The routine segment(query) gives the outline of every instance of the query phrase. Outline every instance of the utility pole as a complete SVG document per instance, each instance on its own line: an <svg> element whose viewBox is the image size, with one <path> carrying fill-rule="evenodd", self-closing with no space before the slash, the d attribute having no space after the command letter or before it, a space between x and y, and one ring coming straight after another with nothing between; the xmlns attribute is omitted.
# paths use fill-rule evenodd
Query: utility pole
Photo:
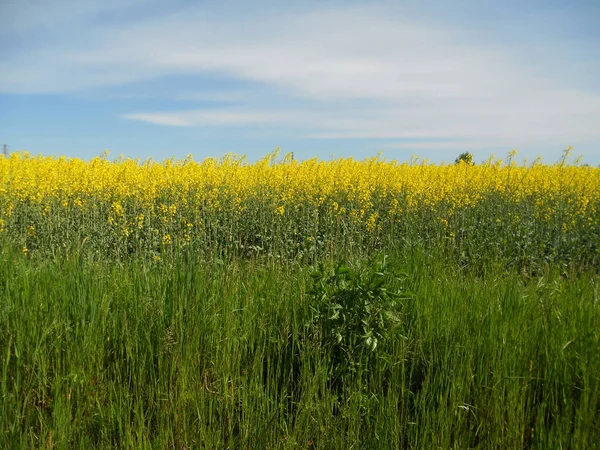
<svg viewBox="0 0 600 450"><path fill-rule="evenodd" d="M9 155L8 150L8 146L9 145L5 144L3 146L3 153L4 157L8 157Z"/></svg>

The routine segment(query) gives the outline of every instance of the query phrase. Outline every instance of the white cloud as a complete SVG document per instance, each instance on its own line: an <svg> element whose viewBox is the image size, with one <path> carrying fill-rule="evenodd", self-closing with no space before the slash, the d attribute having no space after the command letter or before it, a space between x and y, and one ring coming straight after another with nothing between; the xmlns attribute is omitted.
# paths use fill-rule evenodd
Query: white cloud
<svg viewBox="0 0 600 450"><path fill-rule="evenodd" d="M273 84L290 89L293 93L318 99L357 98L408 102L437 101L454 98L488 98L526 88L532 77L523 78L524 72L510 65L507 55L500 52L465 47L459 42L454 42L450 32L385 18L370 9L357 9L342 13L337 12L315 13L282 21L259 21L254 25L238 21L203 22L197 15L180 16L112 33L102 45L70 52L62 58L67 65L81 66L106 72L129 74L136 73L141 77L151 77L166 74L214 72L256 82ZM86 78L80 78L77 83L85 87Z"/></svg>
<svg viewBox="0 0 600 450"><path fill-rule="evenodd" d="M215 91L211 92L203 91L179 91L167 96L168 98L179 101L202 102L220 102L224 103L231 102L241 102L250 100L254 97L250 93L235 91Z"/></svg>
<svg viewBox="0 0 600 450"><path fill-rule="evenodd" d="M294 117L286 114L233 111L220 110L208 111L203 111L186 111L175 113L138 113L121 115L122 118L136 120L165 125L188 126L231 125L247 125L270 124L286 122L294 119Z"/></svg>
<svg viewBox="0 0 600 450"><path fill-rule="evenodd" d="M191 126L192 124L184 119L173 115L152 113L141 113L137 114L126 114L122 116L123 118L141 121L150 123L155 124L173 126Z"/></svg>
<svg viewBox="0 0 600 450"><path fill-rule="evenodd" d="M453 152L472 151L470 152L484 151L488 152L498 148L504 148L506 152L510 151L513 147L510 142L496 142L494 145L487 141L456 140L458 141L415 141L389 142L378 145L381 149L392 150L428 151L445 151L452 150Z"/></svg>
<svg viewBox="0 0 600 450"><path fill-rule="evenodd" d="M120 89L118 90L105 90L101 89L84 92L79 92L75 94L77 98L91 100L161 100L196 103L199 102L224 103L233 103L246 102L252 100L255 96L245 92L237 91L210 91L178 90L166 89L161 91L151 90L144 90L136 91Z"/></svg>
<svg viewBox="0 0 600 450"><path fill-rule="evenodd" d="M491 145L517 146L534 141L567 145L575 140L597 140L600 133L594 124L600 123L600 102L592 97L570 93L549 91L544 98L534 99L521 103L510 101L483 102L454 100L419 106L375 106L347 109L312 109L307 107L268 109L259 106L249 107L230 107L226 109L214 109L159 112L124 116L125 118L149 121L153 117L169 118L173 123L184 122L192 126L222 125L226 126L245 125L261 125L300 131L305 137L327 139L346 138L425 138L472 139L485 140Z"/></svg>
<svg viewBox="0 0 600 450"><path fill-rule="evenodd" d="M92 28L75 43L26 52L0 64L0 92L68 92L176 75L210 74L257 84L278 93L280 104L267 106L258 98L249 105L216 110L150 111L125 114L124 118L174 126L208 126L263 125L284 126L301 131L310 137L377 138L429 137L473 139L490 142L555 142L566 143L573 138L600 141L600 96L554 79L551 70L543 74L538 65L524 66L521 59L528 51L526 42L521 48L484 45L466 41L452 30L396 16L381 8L349 7L343 9L314 11L300 14L239 18L209 16L202 8L192 8L169 16L110 30Z"/></svg>

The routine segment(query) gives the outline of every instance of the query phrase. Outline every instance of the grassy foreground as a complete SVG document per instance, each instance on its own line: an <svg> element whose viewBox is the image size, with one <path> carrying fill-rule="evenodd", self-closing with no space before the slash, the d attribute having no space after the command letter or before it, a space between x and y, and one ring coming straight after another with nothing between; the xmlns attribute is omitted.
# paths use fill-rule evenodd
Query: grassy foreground
<svg viewBox="0 0 600 450"><path fill-rule="evenodd" d="M600 307L597 275L556 270L528 280L519 272L489 265L473 274L441 256L415 247L389 257L390 265L406 273L402 276L377 275L376 259L352 257L337 275L320 279L310 274L318 267L304 263L281 264L274 259L222 259L182 254L153 261L135 257L121 261L97 262L74 251L55 259L24 256L21 248L5 242L0 259L0 448L297 449L501 448L505 449L600 448ZM382 301L388 291L400 293L396 302ZM323 261L325 273L332 274L335 261ZM343 320L335 317L336 305L341 305ZM345 272L363 274L352 281Z"/></svg>

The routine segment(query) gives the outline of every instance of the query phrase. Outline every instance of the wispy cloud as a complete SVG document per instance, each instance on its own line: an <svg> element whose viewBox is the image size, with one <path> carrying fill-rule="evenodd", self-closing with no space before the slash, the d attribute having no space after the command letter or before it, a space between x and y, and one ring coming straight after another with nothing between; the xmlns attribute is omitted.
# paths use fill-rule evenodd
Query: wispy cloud
<svg viewBox="0 0 600 450"><path fill-rule="evenodd" d="M468 150L493 148L488 141L457 140L459 141L443 141L439 142L435 141L417 141L419 142L412 141L385 143L381 144L380 147L386 149L428 149L445 150L449 149L454 150L461 149Z"/></svg>
<svg viewBox="0 0 600 450"><path fill-rule="evenodd" d="M270 124L275 124L285 122L290 122L294 119L294 115L289 115L273 113L241 112L235 111L215 110L217 111L187 111L176 113L139 113L125 114L121 116L123 118L165 125L184 126L235 125Z"/></svg>
<svg viewBox="0 0 600 450"><path fill-rule="evenodd" d="M172 126L178 126L183 127L193 125L190 122L180 117L172 115L156 113L135 113L131 114L126 114L121 117L128 119L136 120L153 124Z"/></svg>
<svg viewBox="0 0 600 450"><path fill-rule="evenodd" d="M248 92L232 91L214 91L210 92L202 91L177 91L170 95L169 98L179 101L196 102L207 102L230 103L237 103L252 100L254 96Z"/></svg>
<svg viewBox="0 0 600 450"><path fill-rule="evenodd" d="M121 114L121 118L171 126L205 126L268 125L289 127L307 137L330 138L447 138L494 142L567 142L572 139L600 142L600 95L576 83L568 83L548 70L552 59L531 54L531 64L523 64L524 56L531 50L526 42L516 46L479 43L452 28L404 17L385 7L352 7L308 10L301 13L245 18L209 14L201 7L189 7L183 11L105 30L93 26L74 44L62 42L54 48L32 49L0 63L0 92L81 92L93 87L114 86L177 75L190 77L208 74L227 77L269 91L268 99L247 97L245 105L236 105L236 93L181 95L181 99L201 101L212 98L230 99L233 104L229 108L177 110L158 109ZM85 3L78 15L88 14L92 3Z"/></svg>
<svg viewBox="0 0 600 450"><path fill-rule="evenodd" d="M246 92L236 91L218 91L172 90L154 91L147 89L140 92L125 89L111 90L101 89L74 93L77 98L95 100L160 100L195 103L201 103L205 102L218 104L239 103L247 102L255 98L255 95Z"/></svg>

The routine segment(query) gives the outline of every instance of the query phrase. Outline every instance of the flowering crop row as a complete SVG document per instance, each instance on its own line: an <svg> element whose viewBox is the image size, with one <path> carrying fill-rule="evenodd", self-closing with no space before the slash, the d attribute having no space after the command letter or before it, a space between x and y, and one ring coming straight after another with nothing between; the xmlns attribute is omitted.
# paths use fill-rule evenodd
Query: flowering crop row
<svg viewBox="0 0 600 450"><path fill-rule="evenodd" d="M466 258L505 257L515 261L576 261L593 264L600 260L600 169L564 163L520 165L511 161L491 160L481 165L435 165L424 163L400 163L379 158L295 161L289 155L276 162L276 152L253 164L235 155L195 162L192 158L159 162L121 159L112 162L101 156L90 161L19 154L0 159L0 235L23 246L24 252L44 254L75 245L84 245L98 253L122 256L134 253L159 254L169 247L232 253L268 253L288 258L329 250L370 250L410 241L443 246Z"/></svg>

